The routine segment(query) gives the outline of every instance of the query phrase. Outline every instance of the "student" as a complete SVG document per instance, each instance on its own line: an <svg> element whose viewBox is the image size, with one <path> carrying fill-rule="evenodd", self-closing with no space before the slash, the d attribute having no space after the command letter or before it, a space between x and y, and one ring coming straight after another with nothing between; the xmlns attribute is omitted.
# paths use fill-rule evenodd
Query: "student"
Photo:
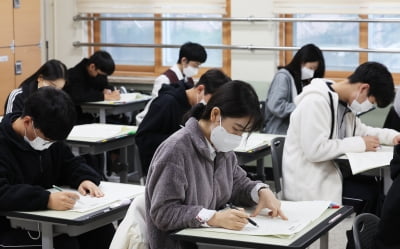
<svg viewBox="0 0 400 249"><path fill-rule="evenodd" d="M400 248L400 238L398 234L398 228L400 224L400 197L399 193L400 189L400 179L399 175L400 171L400 145L396 145L394 148L393 158L390 164L391 178L394 180L387 194L384 202L378 231L376 239L377 242L374 248L381 249L391 249Z"/></svg>
<svg viewBox="0 0 400 249"><path fill-rule="evenodd" d="M65 65L61 62L53 59L48 61L41 66L36 72L26 79L20 84L19 88L13 90L9 95L6 101L4 108L4 112L5 114L13 112L21 112L23 108L24 101L33 93L37 91L38 88L45 86L51 86L61 90L64 87L67 80L67 70Z"/></svg>
<svg viewBox="0 0 400 249"><path fill-rule="evenodd" d="M265 104L265 122L264 132L274 134L286 134L289 123L290 115L295 108L294 98L302 92L304 86L309 83L312 78L323 78L325 71L325 64L323 55L320 49L313 44L307 44L299 49L289 64L283 67L278 68L279 70L274 77L269 88Z"/></svg>
<svg viewBox="0 0 400 249"><path fill-rule="evenodd" d="M152 101L147 114L139 126L136 135L135 140L139 150L143 174L146 175L152 158L158 146L169 136L180 128L184 114L191 109L191 107L203 100L207 102L214 92L221 86L231 79L218 69L211 69L202 75L195 87L186 90L184 86L180 84L163 85L157 98Z"/></svg>
<svg viewBox="0 0 400 249"><path fill-rule="evenodd" d="M342 173L332 160L345 153L352 152L378 151L380 144L394 145L400 142L400 134L394 130L370 127L362 123L356 114L371 109L375 104L379 107L384 107L390 104L394 96L394 86L392 76L385 66L376 62L366 62L358 67L346 80L333 84L322 79L314 79L295 100L296 108L291 116L283 153L283 194L286 199L295 201L306 200L329 200L338 203L342 203L342 195L345 196L352 191L346 183L343 188ZM368 194L366 190L354 194ZM350 176L347 180L351 182L355 176Z"/></svg>
<svg viewBox="0 0 400 249"><path fill-rule="evenodd" d="M145 199L146 205L146 221L150 248L154 249L163 248L195 248L195 245L177 241L169 237L169 233L183 228L207 226L239 230L247 224L249 215L240 210L228 209L222 210L228 202L238 206L257 206L251 215L256 216L262 208L269 208L273 217L279 216L286 219L280 208L280 202L265 184L251 180L246 177L246 173L238 164L235 154L232 150L239 145L242 133L255 131L262 127L262 118L258 98L253 88L247 83L240 81L232 81L220 87L210 99L206 106L202 105L195 106L204 110L200 112L199 120L192 117L186 122L185 127L173 134L160 145L155 154L150 167L146 185Z"/></svg>
<svg viewBox="0 0 400 249"><path fill-rule="evenodd" d="M178 60L177 63L170 68L158 77L156 78L153 86L152 93L153 98L157 97L160 90L163 84L172 84L180 82L184 84L187 89L188 89L194 86L193 76L197 75L200 65L205 62L207 58L207 54L203 46L197 43L187 42L180 47ZM136 122L138 126L147 113L150 103L149 103L141 113L136 116Z"/></svg>
<svg viewBox="0 0 400 249"><path fill-rule="evenodd" d="M94 53L90 58L83 58L75 67L68 69L68 84L64 89L68 93L75 103L78 114L78 124L91 123L95 121L93 116L88 114L83 114L80 105L81 103L86 102L109 100L120 100L120 95L119 91L114 89L108 82L107 76L112 74L114 72L115 68L114 60L108 52L100 50Z"/></svg>
<svg viewBox="0 0 400 249"><path fill-rule="evenodd" d="M98 187L101 177L78 157L74 157L69 147L63 142L73 127L76 115L74 105L66 93L51 87L42 87L26 99L22 113L10 113L5 116L0 125L0 212L17 210L21 211L52 210L68 210L72 208L79 196L70 192L48 192L53 184L61 186L66 185L76 189L83 195L89 194L96 197L100 197L104 195ZM54 238L55 249L64 248L108 248L115 231L111 224L86 233L76 237L70 237L66 235L59 235ZM40 234L19 229L11 228L8 220L3 216L0 220L0 244L5 247L36 248L41 244Z"/></svg>

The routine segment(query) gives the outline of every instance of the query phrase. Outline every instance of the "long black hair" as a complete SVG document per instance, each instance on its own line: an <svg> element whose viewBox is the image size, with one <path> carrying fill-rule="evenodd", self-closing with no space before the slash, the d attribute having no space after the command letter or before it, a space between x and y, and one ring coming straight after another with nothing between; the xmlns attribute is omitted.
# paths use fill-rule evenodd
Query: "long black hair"
<svg viewBox="0 0 400 249"><path fill-rule="evenodd" d="M198 119L209 120L211 115L211 112L214 107L218 107L220 109L222 117L238 118L249 117L249 122L246 126L245 129L251 132L259 130L262 126L263 120L258 97L255 91L251 85L243 81L233 80L223 85L215 92L206 105L202 104L198 104L190 110L190 116L194 117Z"/></svg>
<svg viewBox="0 0 400 249"><path fill-rule="evenodd" d="M40 76L45 80L53 81L59 79L64 79L66 83L67 81L67 68L61 61L53 59L46 62L33 74L22 82L19 87L21 87L27 84L33 84L30 82L36 82L37 84L37 80ZM37 85L36 83L36 87L37 89Z"/></svg>
<svg viewBox="0 0 400 249"><path fill-rule="evenodd" d="M290 63L283 67L290 72L294 79L295 84L298 94L300 94L302 90L303 86L301 78L301 69L303 63L312 62L318 62L318 67L314 74L314 78L323 78L325 73L325 65L324 58L322 52L316 45L312 44L306 44L299 49L292 59Z"/></svg>

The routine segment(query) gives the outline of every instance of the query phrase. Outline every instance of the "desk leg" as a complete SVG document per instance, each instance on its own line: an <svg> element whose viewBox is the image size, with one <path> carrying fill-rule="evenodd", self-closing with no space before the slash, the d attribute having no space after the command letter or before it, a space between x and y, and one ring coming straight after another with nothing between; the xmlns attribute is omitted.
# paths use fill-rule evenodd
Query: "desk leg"
<svg viewBox="0 0 400 249"><path fill-rule="evenodd" d="M53 229L52 224L48 223L41 223L42 241L42 248L45 249L53 249Z"/></svg>
<svg viewBox="0 0 400 249"><path fill-rule="evenodd" d="M320 237L320 249L328 249L329 240L329 236L328 232L326 233Z"/></svg>
<svg viewBox="0 0 400 249"><path fill-rule="evenodd" d="M261 178L259 179L263 182L265 182L266 179L264 171L264 157L262 158L257 160L257 164L256 168L257 172L257 176Z"/></svg>
<svg viewBox="0 0 400 249"><path fill-rule="evenodd" d="M127 168L123 170L119 173L120 177L120 182L123 183L127 183L128 173L129 166L128 162L127 153L128 147L125 147L120 149L120 161L124 163L127 167Z"/></svg>
<svg viewBox="0 0 400 249"><path fill-rule="evenodd" d="M99 114L99 122L102 123L106 123L106 113L105 109L101 108L100 107Z"/></svg>
<svg viewBox="0 0 400 249"><path fill-rule="evenodd" d="M380 169L382 173L383 170L383 178L384 192L385 196L387 194L393 182L393 180L391 178L390 171L390 167L384 167Z"/></svg>

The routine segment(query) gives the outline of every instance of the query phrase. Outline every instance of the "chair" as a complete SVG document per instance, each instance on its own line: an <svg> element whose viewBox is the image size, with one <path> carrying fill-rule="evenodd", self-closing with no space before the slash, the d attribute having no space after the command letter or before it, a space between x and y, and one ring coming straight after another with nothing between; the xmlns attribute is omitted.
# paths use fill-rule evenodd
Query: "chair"
<svg viewBox="0 0 400 249"><path fill-rule="evenodd" d="M273 175L275 186L275 191L276 195L280 198L282 198L282 158L284 145L285 141L285 137L277 137L271 140L271 155L272 165Z"/></svg>
<svg viewBox="0 0 400 249"><path fill-rule="evenodd" d="M355 246L356 249L371 249L375 248L375 240L377 232L380 219L379 217L373 214L368 213L359 214L355 219L353 223L353 234Z"/></svg>

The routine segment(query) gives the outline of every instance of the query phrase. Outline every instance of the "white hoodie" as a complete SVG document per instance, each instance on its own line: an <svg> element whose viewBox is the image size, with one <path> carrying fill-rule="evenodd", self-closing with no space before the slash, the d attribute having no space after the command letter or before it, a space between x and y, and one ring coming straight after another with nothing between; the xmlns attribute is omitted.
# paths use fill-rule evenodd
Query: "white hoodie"
<svg viewBox="0 0 400 249"><path fill-rule="evenodd" d="M338 94L330 90L324 79L314 79L295 100L296 108L291 115L290 122L284 146L282 172L283 170L283 194L285 199L298 201L305 200L326 200L342 203L342 177L339 170L332 160L345 153L350 152L364 152L366 148L364 141L361 136L371 135L372 136L378 136L381 143L391 145L393 144L393 139L398 133L394 130L370 127L364 124L351 112L346 113L344 120L344 124L346 127L346 134L344 139L338 139L337 114L337 110L339 102ZM332 139L329 139L332 125L331 102L329 96L329 92L331 93L334 112L334 126Z"/></svg>

